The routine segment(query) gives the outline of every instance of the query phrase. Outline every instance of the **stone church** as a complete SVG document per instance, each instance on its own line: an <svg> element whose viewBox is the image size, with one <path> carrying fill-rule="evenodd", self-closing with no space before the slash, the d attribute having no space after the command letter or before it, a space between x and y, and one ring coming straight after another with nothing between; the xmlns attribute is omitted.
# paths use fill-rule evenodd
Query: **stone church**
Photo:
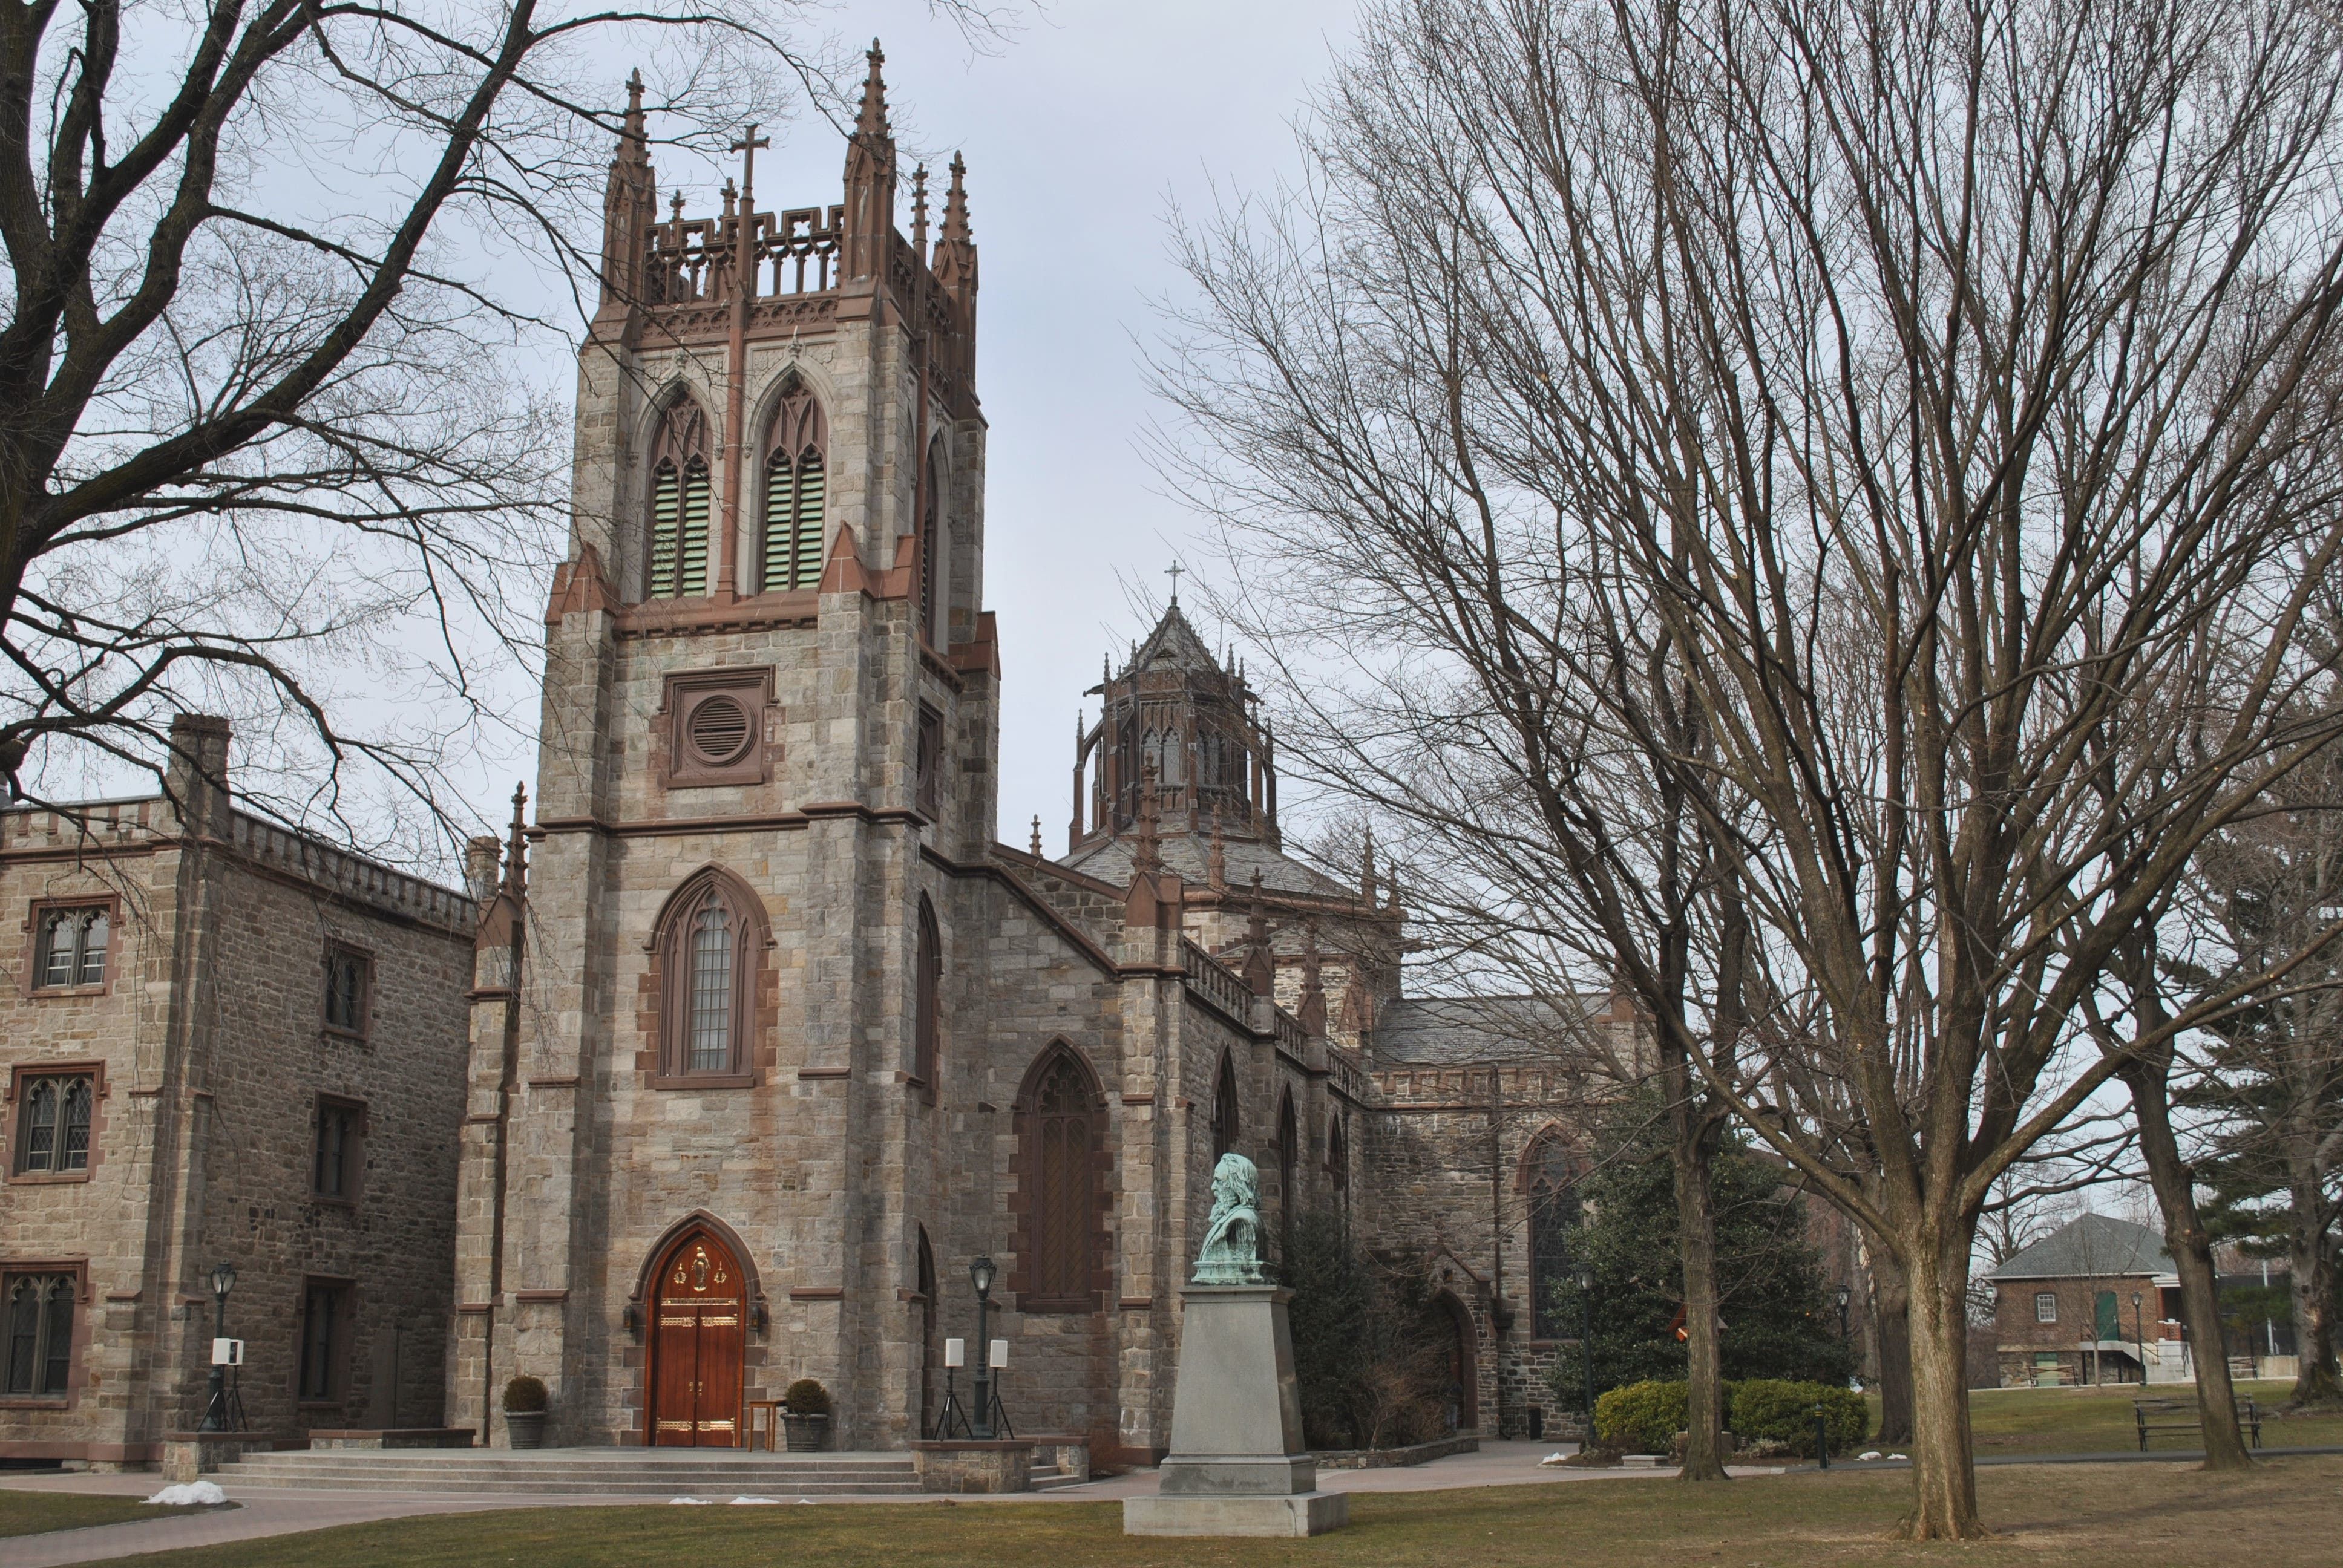
<svg viewBox="0 0 2343 1568"><path fill-rule="evenodd" d="M1020 1432L1080 1435L1101 1460L1148 1461L1167 1447L1182 1282L1217 1156L1234 1149L1262 1169L1268 1236L1305 1210L1340 1213L1364 1244L1423 1268L1450 1352L1448 1407L1457 1426L1522 1435L1552 1414L1544 1373L1575 1327L1548 1321L1587 1104L1604 1091L1550 1048L1558 1034L1604 1030L1632 1055L1642 1035L1624 1000L1406 998L1406 913L1370 849L1339 879L1284 851L1274 742L1242 674L1205 643L1176 605L1091 690L1099 718L1077 735L1065 853L995 842L1001 658L984 594L985 422L976 378L979 259L957 157L932 230L925 169L901 182L875 48L837 203L760 212L749 165L713 216L660 213L638 88L607 187L604 297L578 358L573 541L551 590L537 798L508 840L475 840L465 893L441 901L472 930L470 989L447 985L447 1086L451 1214L443 1231L444 1422L504 1442L498 1392L518 1372L550 1386L549 1443L740 1445L761 1402L809 1375L833 1391L836 1448L898 1449L932 1429L944 1393L944 1338L976 1338L971 1260L997 1261L991 1335L1008 1342L1003 1405ZM286 1431L427 1422L410 1399L396 1418L325 1362L367 1352L312 1333L289 1304L246 1376L255 1423ZM232 1224L157 1262L154 1299L182 1302L159 1358L185 1366L176 1405L112 1427L121 1456L198 1412L204 1249L243 1244ZM82 1298L117 1287L65 1227L41 1241L44 1256L77 1255ZM363 1347L376 1292L355 1265L336 1265ZM302 1279L297 1228L275 1268Z"/></svg>

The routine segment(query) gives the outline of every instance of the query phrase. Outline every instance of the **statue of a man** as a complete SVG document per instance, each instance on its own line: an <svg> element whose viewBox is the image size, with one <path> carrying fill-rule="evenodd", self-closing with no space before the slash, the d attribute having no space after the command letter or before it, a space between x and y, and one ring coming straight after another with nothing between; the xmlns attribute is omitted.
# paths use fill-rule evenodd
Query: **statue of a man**
<svg viewBox="0 0 2343 1568"><path fill-rule="evenodd" d="M1206 1234L1198 1254L1192 1282L1206 1285L1259 1285L1266 1282L1261 1261L1258 1173L1252 1161L1231 1151L1221 1156L1212 1175L1213 1205Z"/></svg>

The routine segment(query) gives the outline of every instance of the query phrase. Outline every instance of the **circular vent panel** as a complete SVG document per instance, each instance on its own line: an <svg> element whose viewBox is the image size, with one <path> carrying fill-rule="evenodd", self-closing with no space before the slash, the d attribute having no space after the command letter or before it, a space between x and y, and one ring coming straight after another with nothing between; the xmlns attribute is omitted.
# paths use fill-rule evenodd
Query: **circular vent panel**
<svg viewBox="0 0 2343 1568"><path fill-rule="evenodd" d="M741 702L731 696L718 695L706 698L694 708L687 723L687 738L695 761L705 767L726 767L738 761L747 753L752 738L749 716Z"/></svg>

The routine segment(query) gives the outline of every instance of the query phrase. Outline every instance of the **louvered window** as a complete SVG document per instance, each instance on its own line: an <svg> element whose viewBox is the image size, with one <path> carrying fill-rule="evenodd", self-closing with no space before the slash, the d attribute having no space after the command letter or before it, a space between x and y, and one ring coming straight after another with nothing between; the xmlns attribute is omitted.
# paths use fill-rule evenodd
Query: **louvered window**
<svg viewBox="0 0 2343 1568"><path fill-rule="evenodd" d="M1036 1095L1033 1113L1034 1259L1032 1292L1038 1301L1028 1305L1085 1307L1091 1305L1097 1254L1095 1169L1096 1103L1082 1069L1070 1055L1061 1055L1046 1074Z"/></svg>
<svg viewBox="0 0 2343 1568"><path fill-rule="evenodd" d="M769 433L760 558L760 590L768 593L819 588L824 551L824 527L826 424L819 403L801 387L783 397Z"/></svg>
<svg viewBox="0 0 2343 1568"><path fill-rule="evenodd" d="M697 406L687 397L671 407L663 421L653 451L647 592L649 598L700 597L709 592L709 477L705 421Z"/></svg>
<svg viewBox="0 0 2343 1568"><path fill-rule="evenodd" d="M1566 1146L1559 1135L1551 1131L1540 1135L1527 1157L1529 1271L1532 1298L1533 1338L1559 1339L1575 1332L1563 1306L1563 1295L1574 1269L1573 1255L1581 1209L1575 1189L1576 1176Z"/></svg>

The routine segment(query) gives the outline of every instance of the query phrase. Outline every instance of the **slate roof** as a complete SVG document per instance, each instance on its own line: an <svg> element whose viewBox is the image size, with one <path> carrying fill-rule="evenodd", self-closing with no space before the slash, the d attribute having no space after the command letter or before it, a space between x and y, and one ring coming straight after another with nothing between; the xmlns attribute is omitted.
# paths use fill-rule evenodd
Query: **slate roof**
<svg viewBox="0 0 2343 1568"><path fill-rule="evenodd" d="M1552 1060L1576 1021L1564 1009L1576 1008L1580 1019L1609 1007L1608 996L1581 996L1558 1003L1552 999L1525 996L1456 998L1429 997L1403 999L1385 1004L1377 1018L1368 1041L1368 1053L1375 1065L1443 1067L1499 1061Z"/></svg>
<svg viewBox="0 0 2343 1568"><path fill-rule="evenodd" d="M2086 1213L1991 1270L1988 1277L1998 1281L2117 1275L2169 1275L2177 1270L2158 1231L2104 1215Z"/></svg>
<svg viewBox="0 0 2343 1568"><path fill-rule="evenodd" d="M1265 889L1331 899L1358 899L1357 887L1347 887L1257 841L1228 839L1223 844L1225 874L1229 889L1240 893L1249 888L1253 871L1260 869ZM1130 884L1135 854L1135 836L1129 834L1092 844L1057 863L1121 888ZM1165 864L1192 886L1203 886L1208 880L1209 839L1183 834L1159 839L1159 849Z"/></svg>

